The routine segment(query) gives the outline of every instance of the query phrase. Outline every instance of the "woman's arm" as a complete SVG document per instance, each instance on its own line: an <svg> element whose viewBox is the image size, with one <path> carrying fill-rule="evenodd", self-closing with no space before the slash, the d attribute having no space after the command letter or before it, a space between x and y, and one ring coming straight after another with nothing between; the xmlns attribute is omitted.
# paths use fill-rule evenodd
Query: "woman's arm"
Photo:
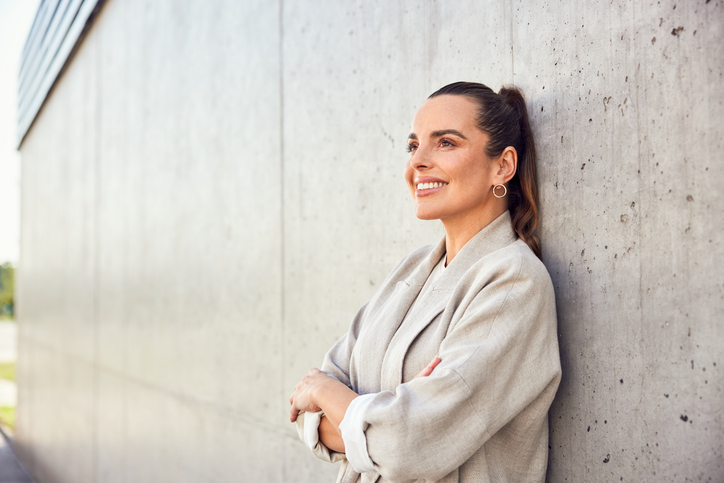
<svg viewBox="0 0 724 483"><path fill-rule="evenodd" d="M289 400L291 405L290 412L290 421L295 422L300 412L308 411L313 412L322 410L333 425L338 428L351 401L359 395L345 385L314 367L295 387L294 391Z"/></svg>
<svg viewBox="0 0 724 483"><path fill-rule="evenodd" d="M315 412L321 410L326 414L321 420L318 432L320 440L325 446L333 451L344 453L345 449L339 427L349 405L359 395L343 384L325 373L315 368L310 370L308 375L303 378L295 387L294 393L290 396L290 421L295 422L300 412L305 411Z"/></svg>
<svg viewBox="0 0 724 483"><path fill-rule="evenodd" d="M295 423L300 411L324 411L325 416L321 419L318 432L320 441L328 448L335 452L344 453L345 447L339 427L350 404L359 395L345 385L316 369L311 369L308 375L301 380L297 385L294 392L290 398L290 420ZM434 369L440 362L440 359L437 355L416 377L425 377L430 375Z"/></svg>
<svg viewBox="0 0 724 483"><path fill-rule="evenodd" d="M319 439L323 445L332 451L339 453L345 453L345 449L344 442L338 427L335 427L326 416L322 416L318 430Z"/></svg>

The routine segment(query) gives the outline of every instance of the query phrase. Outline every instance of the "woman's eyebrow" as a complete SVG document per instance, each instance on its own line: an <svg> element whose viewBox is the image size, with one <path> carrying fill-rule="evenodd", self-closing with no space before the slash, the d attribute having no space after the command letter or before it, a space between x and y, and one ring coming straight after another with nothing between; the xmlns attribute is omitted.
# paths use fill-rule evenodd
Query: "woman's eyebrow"
<svg viewBox="0 0 724 483"><path fill-rule="evenodd" d="M452 129L447 129L441 130L431 132L430 137L433 138L439 137L451 134L459 137L463 139L467 140L467 137L460 132L456 130ZM417 140L418 136L414 133L410 133L407 139Z"/></svg>
<svg viewBox="0 0 724 483"><path fill-rule="evenodd" d="M452 129L448 129L444 130L433 131L430 136L433 137L433 138L451 134L461 138L467 140L467 137L460 132L456 130Z"/></svg>

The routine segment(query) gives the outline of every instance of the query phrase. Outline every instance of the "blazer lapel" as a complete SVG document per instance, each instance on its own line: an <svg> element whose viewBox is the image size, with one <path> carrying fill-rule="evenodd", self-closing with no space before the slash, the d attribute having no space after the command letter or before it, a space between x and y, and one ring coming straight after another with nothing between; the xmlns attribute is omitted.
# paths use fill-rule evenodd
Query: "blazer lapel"
<svg viewBox="0 0 724 483"><path fill-rule="evenodd" d="M435 301L430 299L413 304L416 300L427 278L445 253L445 239L444 237L411 274L405 282L399 282L407 285L407 292L404 296L401 294L399 302L392 304L400 307L393 316L386 320L378 319L384 326L391 328L391 332L385 331L384 341L388 342L383 346L386 350L381 361L380 374L380 390L393 390L400 383L398 373L401 369L401 363L397 364L398 355L396 350L401 344L396 340L408 333L407 327L401 328L403 321L417 318L417 314L423 313L429 315L433 303L439 306L438 314L444 306L445 298L443 297ZM413 305L412 313L408 313Z"/></svg>
<svg viewBox="0 0 724 483"><path fill-rule="evenodd" d="M382 370L382 389L393 391L403 380L403 366L406 354L411 344L417 337L444 309L450 297L451 290L437 290L427 291L424 300L417 300L412 309L406 316L402 325L395 334L385 354Z"/></svg>
<svg viewBox="0 0 724 483"><path fill-rule="evenodd" d="M484 256L515 241L517 236L512 229L510 214L508 210L468 241L434 284L423 300L415 300L433 269L445 252L445 237L412 274L409 278L410 294L415 296L405 298L406 308L395 315L403 315L400 319L395 319L394 330L390 337L384 340L389 341L381 369L381 389L393 391L402 382L405 357L410 346L422 331L445 309L456 286L464 274ZM409 310L414 301L414 306Z"/></svg>
<svg viewBox="0 0 724 483"><path fill-rule="evenodd" d="M359 374L353 375L352 383L360 393L378 392L384 388L383 382L385 369L384 364L385 356L395 335L419 293L424 283L444 252L445 247L444 238L418 265L406 280L397 282L394 291L390 297L376 313L372 314L365 329L360 335L352 355L353 359L361 358L365 361L364 367ZM373 374L380 375L380 380L375 377L368 377ZM377 357L369 357L370 354L377 354Z"/></svg>

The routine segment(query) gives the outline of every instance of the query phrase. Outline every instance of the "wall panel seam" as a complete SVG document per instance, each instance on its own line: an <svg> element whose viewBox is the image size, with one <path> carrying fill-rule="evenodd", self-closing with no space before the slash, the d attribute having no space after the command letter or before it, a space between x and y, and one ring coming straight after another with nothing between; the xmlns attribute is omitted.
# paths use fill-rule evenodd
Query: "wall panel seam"
<svg viewBox="0 0 724 483"><path fill-rule="evenodd" d="M284 37L283 30L284 4L283 0L279 0L278 6L279 10L278 17L278 43L279 86L279 162L280 170L279 174L280 192L280 268L280 284L279 288L280 298L280 339L281 343L280 356L280 391L282 396L286 393L284 385L286 380L285 374L286 358L286 315L285 304L286 300L285 279L286 274L285 229L286 220L285 215L285 152L284 137L285 133L284 116ZM285 464L281 465L282 480L287 481ZM286 445L282 448L283 460L287 462Z"/></svg>

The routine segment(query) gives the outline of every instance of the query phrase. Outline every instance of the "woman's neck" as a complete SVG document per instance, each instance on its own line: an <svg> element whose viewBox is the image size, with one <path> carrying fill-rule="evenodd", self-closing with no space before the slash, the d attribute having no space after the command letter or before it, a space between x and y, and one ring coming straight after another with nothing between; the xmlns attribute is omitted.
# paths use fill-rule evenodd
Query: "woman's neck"
<svg viewBox="0 0 724 483"><path fill-rule="evenodd" d="M450 264L467 242L471 239L479 232L507 210L506 204L501 203L497 203L488 209L479 211L466 216L450 219L441 220L444 226L446 235L446 266Z"/></svg>

